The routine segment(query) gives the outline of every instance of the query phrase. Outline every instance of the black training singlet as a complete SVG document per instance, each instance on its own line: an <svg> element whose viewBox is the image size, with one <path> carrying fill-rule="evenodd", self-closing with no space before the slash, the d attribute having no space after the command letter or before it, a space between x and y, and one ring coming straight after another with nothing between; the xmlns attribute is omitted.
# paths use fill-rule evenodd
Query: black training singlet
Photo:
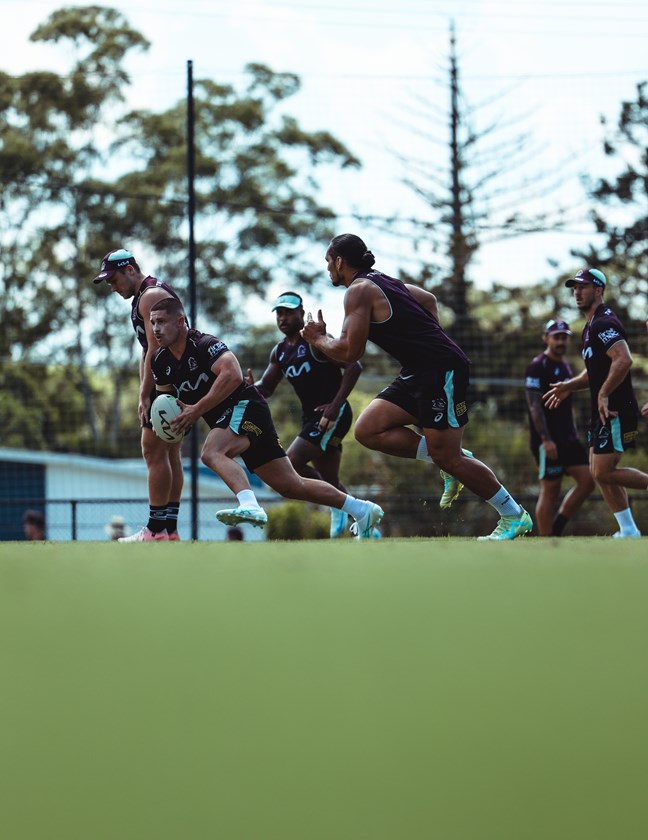
<svg viewBox="0 0 648 840"><path fill-rule="evenodd" d="M186 404L193 405L208 394L216 378L211 369L215 361L229 350L226 344L215 336L192 329L188 331L186 346L181 358L177 359L168 348L160 348L155 354L152 361L152 370L156 386L165 387L171 385L175 387L177 397ZM257 390L243 382L220 403L208 411L219 413L239 401L248 389Z"/></svg>
<svg viewBox="0 0 648 840"><path fill-rule="evenodd" d="M179 300L179 296L168 284L148 275L143 281L138 292L133 298L131 312L131 322L136 335L139 342L145 353L148 349L148 345L144 321L139 312L139 303L142 296L145 291L151 288L161 288L168 292L169 296Z"/></svg>
<svg viewBox="0 0 648 840"><path fill-rule="evenodd" d="M327 359L321 359L315 356L309 344L300 337L296 344L292 344L286 339L276 345L275 357L285 377L293 388L301 404L303 413L311 415L316 407L331 402L339 389L342 378L342 369Z"/></svg>
<svg viewBox="0 0 648 840"><path fill-rule="evenodd" d="M371 270L357 276L371 281L381 290L390 307L390 316L383 322L370 322L369 339L398 361L404 370L411 371L427 370L447 365L451 367L458 363L470 364L470 360L457 344L446 334L434 316L418 302L408 290L403 282L378 271Z"/></svg>

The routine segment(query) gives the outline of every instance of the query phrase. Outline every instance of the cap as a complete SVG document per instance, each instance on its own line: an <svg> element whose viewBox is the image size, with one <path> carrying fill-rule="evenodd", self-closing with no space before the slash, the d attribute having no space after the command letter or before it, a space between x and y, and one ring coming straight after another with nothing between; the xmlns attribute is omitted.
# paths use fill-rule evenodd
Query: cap
<svg viewBox="0 0 648 840"><path fill-rule="evenodd" d="M109 523L105 526L104 530L106 534L112 537L117 536L124 536L130 534L130 529L125 526L125 521L123 517L115 514L111 519Z"/></svg>
<svg viewBox="0 0 648 840"><path fill-rule="evenodd" d="M606 277L600 270L587 268L579 270L576 275L565 282L565 287L572 287L575 285L582 285L593 284L602 287L606 287Z"/></svg>
<svg viewBox="0 0 648 840"><path fill-rule="evenodd" d="M97 284L108 279L118 270L128 265L136 265L136 261L132 253L124 249L120 249L111 251L104 255L101 264L100 273L93 279L93 283Z"/></svg>
<svg viewBox="0 0 648 840"><path fill-rule="evenodd" d="M545 326L545 334L563 333L568 335L572 335L572 332L569 327L568 323L562 320L549 320Z"/></svg>
<svg viewBox="0 0 648 840"><path fill-rule="evenodd" d="M301 296L293 292L288 292L280 295L274 302L272 306L272 311L274 311L278 308L297 309L303 306L303 301Z"/></svg>

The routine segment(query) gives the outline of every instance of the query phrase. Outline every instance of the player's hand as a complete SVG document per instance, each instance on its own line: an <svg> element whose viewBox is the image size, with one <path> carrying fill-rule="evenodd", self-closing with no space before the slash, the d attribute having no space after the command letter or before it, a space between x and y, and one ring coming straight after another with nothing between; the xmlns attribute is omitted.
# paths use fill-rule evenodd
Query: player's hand
<svg viewBox="0 0 648 840"><path fill-rule="evenodd" d="M182 432L186 433L201 416L195 405L184 404L183 402L176 398L176 403L181 407L182 412L177 418L173 419L170 423L171 428L174 433Z"/></svg>
<svg viewBox="0 0 648 840"><path fill-rule="evenodd" d="M618 417L618 412L609 410L609 397L599 394L598 399L598 412L602 423L606 424L610 418Z"/></svg>
<svg viewBox="0 0 648 840"><path fill-rule="evenodd" d="M648 417L648 402L641 407L641 415L644 417Z"/></svg>
<svg viewBox="0 0 648 840"><path fill-rule="evenodd" d="M543 399L546 408L551 409L556 408L569 396L570 392L565 382L560 382L558 383L550 383L550 389L543 395Z"/></svg>
<svg viewBox="0 0 648 840"><path fill-rule="evenodd" d="M322 416L319 421L319 429L322 431L327 431L330 426L334 423L338 413L337 411L330 412L331 404L324 404L315 408L315 411L322 411ZM327 413L333 413L333 418L327 417Z"/></svg>
<svg viewBox="0 0 648 840"><path fill-rule="evenodd" d="M150 397L144 397L140 396L140 399L138 405L138 414L140 422L142 426L150 422L150 415L151 401Z"/></svg>
<svg viewBox="0 0 648 840"><path fill-rule="evenodd" d="M304 326L300 332L301 336L309 343L314 343L317 339L317 338L326 336L326 324L323 319L322 311L318 309L317 321L314 321L311 312L307 313L306 320Z"/></svg>
<svg viewBox="0 0 648 840"><path fill-rule="evenodd" d="M249 385L253 385L255 384L251 369L248 368L246 373L244 376L244 381Z"/></svg>
<svg viewBox="0 0 648 840"><path fill-rule="evenodd" d="M545 454L547 459L553 461L558 461L558 452L556 443L552 440L544 440L542 444L543 445Z"/></svg>

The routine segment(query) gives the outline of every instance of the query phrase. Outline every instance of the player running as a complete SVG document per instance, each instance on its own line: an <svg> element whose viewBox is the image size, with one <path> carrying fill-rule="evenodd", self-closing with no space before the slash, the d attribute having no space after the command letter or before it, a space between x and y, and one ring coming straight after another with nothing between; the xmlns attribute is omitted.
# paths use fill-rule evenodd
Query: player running
<svg viewBox="0 0 648 840"><path fill-rule="evenodd" d="M466 394L469 378L469 360L458 345L444 332L439 323L435 295L372 269L375 259L362 240L353 234L343 234L332 239L326 253L327 268L333 285L346 287L344 302L345 317L339 339L329 336L320 310L317 322L309 316L302 332L304 338L327 356L348 363L360 359L364 354L367 340L371 340L400 363L402 368L396 380L379 394L361 414L355 426L355 435L359 442L371 449L400 457L432 460L445 472L489 503L500 515L499 523L491 534L478 539L511 540L532 531L532 518L510 495L487 466L474 457L467 457L461 447L464 426L468 421ZM423 436L411 429L414 425L423 429Z"/></svg>
<svg viewBox="0 0 648 840"><path fill-rule="evenodd" d="M285 292L276 299L272 307L278 327L285 337L271 351L268 365L260 379L255 383L251 370L247 371L246 382L255 385L266 399L272 396L280 382L285 378L293 388L300 402L302 411L302 428L287 450L287 455L295 469L302 476L321 479L346 493L339 476L344 438L351 427L352 411L347 399L358 380L362 369L360 362L344 364L329 359L315 350L301 337L300 332L304 325L304 311L302 297L294 292ZM338 538L344 534L348 521L347 514L336 508L331 508L330 538Z"/></svg>
<svg viewBox="0 0 648 840"><path fill-rule="evenodd" d="M175 432L186 432L201 416L210 428L201 453L202 462L219 475L237 497L239 503L236 508L217 511L216 518L227 525L246 523L261 527L267 522L267 517L251 488L246 472L234 459L239 455L248 469L284 497L339 508L354 518L352 529L358 539L368 539L383 516L383 510L375 503L358 499L321 480L302 477L295 470L279 442L267 402L256 387L245 382L238 360L225 344L216 337L188 328L180 302L174 299L158 301L151 309L151 327L159 348L151 363L157 391L175 394L183 412L170 423Z"/></svg>
<svg viewBox="0 0 648 840"><path fill-rule="evenodd" d="M582 337L585 368L579 375L563 382L555 382L543 398L549 409L558 408L572 392L590 387L591 411L589 433L590 471L619 526L619 531L612 535L617 538L633 538L641 535L632 515L626 488L648 490L648 474L632 468L620 468L618 464L624 452L635 447L639 410L632 383L630 370L633 363L624 328L617 316L603 301L607 281L603 272L593 268L584 268L564 284L573 289L576 305L586 319Z"/></svg>

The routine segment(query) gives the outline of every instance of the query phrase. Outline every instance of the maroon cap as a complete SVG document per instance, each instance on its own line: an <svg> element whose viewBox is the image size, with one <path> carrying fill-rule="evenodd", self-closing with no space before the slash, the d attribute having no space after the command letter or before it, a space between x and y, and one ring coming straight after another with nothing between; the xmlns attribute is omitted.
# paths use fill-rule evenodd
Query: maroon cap
<svg viewBox="0 0 648 840"><path fill-rule="evenodd" d="M93 283L97 284L109 279L115 272L128 265L137 265L136 261L132 253L124 249L120 249L111 251L104 255L101 264L100 271L93 280Z"/></svg>
<svg viewBox="0 0 648 840"><path fill-rule="evenodd" d="M592 284L601 287L606 287L606 278L603 272L597 269L586 268L578 271L576 275L565 282L565 287L572 287L575 285L585 285Z"/></svg>
<svg viewBox="0 0 648 840"><path fill-rule="evenodd" d="M568 335L572 335L572 331L570 329L568 323L562 320L549 320L545 326L545 334L563 333Z"/></svg>

